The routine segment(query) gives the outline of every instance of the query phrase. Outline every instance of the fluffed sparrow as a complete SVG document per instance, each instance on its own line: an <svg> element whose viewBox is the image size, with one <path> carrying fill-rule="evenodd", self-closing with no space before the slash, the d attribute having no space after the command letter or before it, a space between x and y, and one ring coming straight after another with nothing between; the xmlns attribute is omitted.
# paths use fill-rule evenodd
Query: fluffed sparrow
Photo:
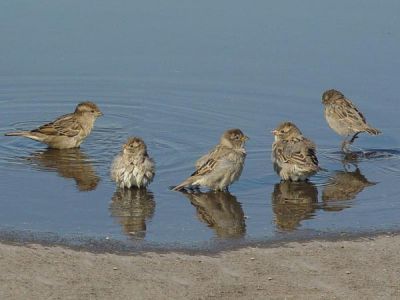
<svg viewBox="0 0 400 300"><path fill-rule="evenodd" d="M310 140L304 137L301 132L296 126L296 125L290 122L283 122L276 129L272 131L276 139L272 145L272 158L274 169L283 180L303 181L314 174L319 171L318 160L316 154L316 148L314 143Z"/></svg>
<svg viewBox="0 0 400 300"><path fill-rule="evenodd" d="M340 92L336 90L332 89L324 92L322 96L322 102L324 106L324 115L329 126L338 134L346 137L342 143L342 150L346 152L348 151L348 146L353 143L360 133L366 132L372 135L377 135L381 133L381 131L368 125L365 118L361 112L357 109L355 105ZM350 135L352 135L352 139L347 140Z"/></svg>
<svg viewBox="0 0 400 300"><path fill-rule="evenodd" d="M91 102L83 102L78 104L74 112L60 117L53 121L30 131L9 132L4 135L9 136L22 136L47 144L50 148L61 149L75 148L80 146L83 141L90 133L94 125L95 120L102 114L97 105Z"/></svg>
<svg viewBox="0 0 400 300"><path fill-rule="evenodd" d="M212 190L221 191L227 190L229 185L239 179L243 168L246 155L246 152L244 147L245 143L248 139L240 129L229 129L220 137L220 143L213 148L210 152L200 158L196 163L196 171L189 177L172 189L176 191L184 189L186 187L198 187L200 186L207 187Z"/></svg>
<svg viewBox="0 0 400 300"><path fill-rule="evenodd" d="M217 236L221 238L233 238L242 237L246 231L244 213L240 203L236 199L236 197L227 192L217 191L219 192L210 191L205 193L200 192L192 193L184 192L184 193L190 201L192 205L196 207L197 215L200 220L215 230Z"/></svg>
<svg viewBox="0 0 400 300"><path fill-rule="evenodd" d="M153 194L145 189L125 189L117 188L113 196L109 208L112 216L116 218L121 225L125 233L136 238L144 238L146 231L146 221L152 218L154 213L156 204L155 203Z"/></svg>
<svg viewBox="0 0 400 300"><path fill-rule="evenodd" d="M152 158L150 158L147 152L147 146L141 138L137 137L130 137L123 146L121 152L115 158L111 167L111 177L120 188L130 188L132 187L143 188L147 187L153 180L155 173L155 164Z"/></svg>
<svg viewBox="0 0 400 300"><path fill-rule="evenodd" d="M310 219L314 214L318 200L318 190L311 182L298 182L284 181L275 185L272 197L273 211L275 215L275 223L279 229L291 231L297 228L302 220Z"/></svg>
<svg viewBox="0 0 400 300"><path fill-rule="evenodd" d="M47 149L35 152L26 159L36 169L48 171L56 171L61 177L74 179L76 183L77 187L80 191L90 191L96 188L100 180L100 178L91 164L88 156L78 148L71 149Z"/></svg>

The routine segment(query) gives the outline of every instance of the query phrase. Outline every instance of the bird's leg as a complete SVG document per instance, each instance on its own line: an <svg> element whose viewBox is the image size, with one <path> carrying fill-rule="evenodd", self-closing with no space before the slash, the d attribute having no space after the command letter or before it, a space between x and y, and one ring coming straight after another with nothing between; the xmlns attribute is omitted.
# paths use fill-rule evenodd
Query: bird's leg
<svg viewBox="0 0 400 300"><path fill-rule="evenodd" d="M352 144L355 140L356 139L358 138L358 134L361 132L356 132L358 133L355 133L351 139L350 138L349 144Z"/></svg>

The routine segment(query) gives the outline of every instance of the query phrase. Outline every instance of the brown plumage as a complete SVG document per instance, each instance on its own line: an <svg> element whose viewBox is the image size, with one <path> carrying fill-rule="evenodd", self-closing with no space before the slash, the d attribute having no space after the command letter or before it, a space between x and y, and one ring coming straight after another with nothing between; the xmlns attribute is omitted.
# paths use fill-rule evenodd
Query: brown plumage
<svg viewBox="0 0 400 300"><path fill-rule="evenodd" d="M332 89L324 92L322 96L322 102L324 106L324 115L329 126L337 133L345 138L342 144L342 151L348 151L348 146L353 143L358 136L359 133L366 132L372 135L377 135L381 133L381 131L369 125L366 120L363 114L357 109L355 105L340 92L336 90ZM347 140L349 136L353 137L348 141Z"/></svg>
<svg viewBox="0 0 400 300"><path fill-rule="evenodd" d="M155 175L155 164L152 158L149 157L146 145L142 139L138 137L132 137L127 140L127 142L123 145L121 153L116 156L111 167L111 176L118 186L122 188L132 188L130 187L144 188L148 186L152 181Z"/></svg>
<svg viewBox="0 0 400 300"><path fill-rule="evenodd" d="M196 170L186 179L174 188L175 191L181 190L187 187L195 187L202 186L207 187L213 190L223 191L228 189L228 186L239 179L244 165L244 161L246 156L246 152L244 147L245 143L248 139L240 129L231 129L224 132L218 145L207 154L200 158L196 163Z"/></svg>
<svg viewBox="0 0 400 300"><path fill-rule="evenodd" d="M83 141L90 133L94 125L95 120L102 114L97 105L91 102L83 102L78 104L74 112L70 114L64 115L49 123L43 125L35 129L28 131L11 132L4 134L7 136L22 136L47 144L50 148L61 149L75 148L80 146Z"/></svg>
<svg viewBox="0 0 400 300"><path fill-rule="evenodd" d="M312 141L304 137L296 125L290 122L281 123L272 133L275 135L275 140L272 146L272 159L275 171L284 180L303 181L320 170L316 153L316 146Z"/></svg>

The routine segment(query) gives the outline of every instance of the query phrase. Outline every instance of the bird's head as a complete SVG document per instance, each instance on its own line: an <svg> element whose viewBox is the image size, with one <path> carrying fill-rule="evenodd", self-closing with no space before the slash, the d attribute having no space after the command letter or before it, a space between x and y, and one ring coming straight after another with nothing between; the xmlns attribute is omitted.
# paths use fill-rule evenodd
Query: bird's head
<svg viewBox="0 0 400 300"><path fill-rule="evenodd" d="M341 92L334 89L330 89L330 90L325 91L322 96L322 102L324 105L329 104L333 101L337 99L344 98L344 96Z"/></svg>
<svg viewBox="0 0 400 300"><path fill-rule="evenodd" d="M243 147L245 143L249 138L239 129L230 129L226 131L225 131L221 138L221 139L220 143L229 148L233 148L235 149L240 148L244 148Z"/></svg>
<svg viewBox="0 0 400 300"><path fill-rule="evenodd" d="M129 137L127 141L123 146L123 152L127 154L144 154L147 152L147 148L146 145L142 139L138 137Z"/></svg>
<svg viewBox="0 0 400 300"><path fill-rule="evenodd" d="M82 114L87 116L91 116L96 118L103 115L103 114L95 103L88 101L86 101L78 104L75 110L75 113Z"/></svg>
<svg viewBox="0 0 400 300"><path fill-rule="evenodd" d="M272 133L275 137L275 141L284 140L289 140L301 136L302 134L301 132L295 124L290 122L282 122L277 128L272 131Z"/></svg>

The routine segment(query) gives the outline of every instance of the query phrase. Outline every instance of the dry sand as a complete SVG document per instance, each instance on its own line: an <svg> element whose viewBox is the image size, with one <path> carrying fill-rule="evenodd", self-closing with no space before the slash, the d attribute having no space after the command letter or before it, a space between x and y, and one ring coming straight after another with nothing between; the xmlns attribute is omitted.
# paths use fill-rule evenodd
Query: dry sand
<svg viewBox="0 0 400 300"><path fill-rule="evenodd" d="M381 236L369 239L364 238L351 241L313 241L305 243L289 243L283 246L268 248L245 248L212 255L192 255L177 253L145 253L133 255L99 254L56 247L46 247L38 245L21 246L0 244L0 299L286 299L400 299L400 236Z"/></svg>

